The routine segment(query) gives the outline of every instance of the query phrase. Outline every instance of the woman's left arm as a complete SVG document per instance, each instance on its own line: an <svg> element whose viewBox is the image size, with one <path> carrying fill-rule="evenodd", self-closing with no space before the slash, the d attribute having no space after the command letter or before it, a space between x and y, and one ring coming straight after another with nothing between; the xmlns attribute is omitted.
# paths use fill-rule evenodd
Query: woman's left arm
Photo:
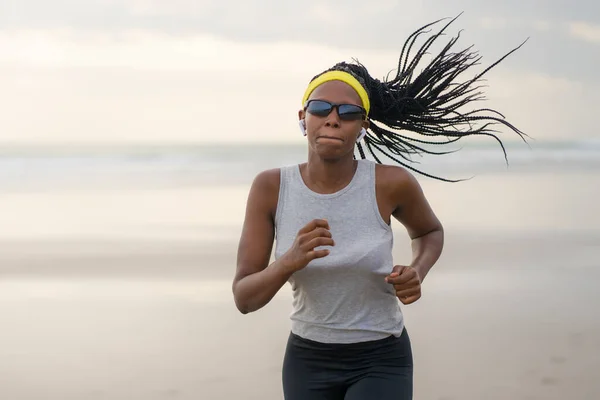
<svg viewBox="0 0 600 400"><path fill-rule="evenodd" d="M420 185L414 176L402 168L395 167L392 175L393 191L393 200L396 206L392 214L398 221L404 225L411 239L412 255L411 267L417 271L421 283L441 255L444 243L444 228L429 204Z"/></svg>

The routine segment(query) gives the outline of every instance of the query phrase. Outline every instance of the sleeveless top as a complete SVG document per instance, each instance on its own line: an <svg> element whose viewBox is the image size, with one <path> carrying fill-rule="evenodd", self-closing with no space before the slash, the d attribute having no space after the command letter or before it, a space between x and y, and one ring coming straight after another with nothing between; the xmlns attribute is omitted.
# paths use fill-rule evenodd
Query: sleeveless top
<svg viewBox="0 0 600 400"><path fill-rule="evenodd" d="M392 229L381 217L376 200L375 181L375 162L368 160L358 160L358 165L352 180L346 187L333 194L318 194L307 187L300 173L299 164L280 168L280 187L275 220L276 244L274 257L278 259L291 247L300 229L313 219L327 219L335 246L325 246L331 253L325 257L313 260L303 269L294 273L289 280L293 292L292 333L307 339L324 343L352 343L382 339L391 335L400 336L404 327L403 316L393 286L385 282L385 278L393 269L392 251L393 243Z"/></svg>

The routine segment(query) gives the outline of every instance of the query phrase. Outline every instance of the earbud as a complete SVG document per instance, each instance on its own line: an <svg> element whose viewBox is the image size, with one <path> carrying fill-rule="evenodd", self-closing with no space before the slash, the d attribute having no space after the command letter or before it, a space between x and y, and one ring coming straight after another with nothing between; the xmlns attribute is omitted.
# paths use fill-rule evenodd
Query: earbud
<svg viewBox="0 0 600 400"><path fill-rule="evenodd" d="M305 126L304 121L305 120L300 120L299 122L299 126L301 131L304 137L305 136L307 135Z"/></svg>
<svg viewBox="0 0 600 400"><path fill-rule="evenodd" d="M360 142L364 137L367 133L367 132L365 128L361 128L360 134L357 140L357 142Z"/></svg>

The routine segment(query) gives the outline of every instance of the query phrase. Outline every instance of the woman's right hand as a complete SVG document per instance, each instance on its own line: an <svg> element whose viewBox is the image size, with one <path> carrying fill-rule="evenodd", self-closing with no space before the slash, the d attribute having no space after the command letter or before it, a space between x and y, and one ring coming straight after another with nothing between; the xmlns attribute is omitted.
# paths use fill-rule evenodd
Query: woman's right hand
<svg viewBox="0 0 600 400"><path fill-rule="evenodd" d="M334 246L334 242L331 234L329 225L327 221L323 219L314 219L300 229L291 247L283 256L282 264L286 270L292 273L303 269L311 261L318 258L323 258L329 254L329 250L325 249L315 250L316 247L323 246Z"/></svg>

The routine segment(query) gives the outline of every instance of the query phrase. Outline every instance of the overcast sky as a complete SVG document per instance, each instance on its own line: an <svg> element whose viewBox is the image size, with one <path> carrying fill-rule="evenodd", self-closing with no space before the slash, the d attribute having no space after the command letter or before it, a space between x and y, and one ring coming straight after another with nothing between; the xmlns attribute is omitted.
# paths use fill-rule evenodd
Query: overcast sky
<svg viewBox="0 0 600 400"><path fill-rule="evenodd" d="M596 117L600 111L600 77L600 3L596 0L518 0L491 2L468 0L396 1L388 0L354 1L306 0L302 1L122 0L2 0L0 4L0 142L80 142L302 141L297 125L297 112L305 85L312 76L339 61L357 58L379 79L395 67L403 42L411 32L430 21L463 13L447 32L453 35L462 30L459 48L472 45L480 52L485 67L529 37L527 44L487 75L487 105L504 113L509 120L539 140L597 137Z"/></svg>

